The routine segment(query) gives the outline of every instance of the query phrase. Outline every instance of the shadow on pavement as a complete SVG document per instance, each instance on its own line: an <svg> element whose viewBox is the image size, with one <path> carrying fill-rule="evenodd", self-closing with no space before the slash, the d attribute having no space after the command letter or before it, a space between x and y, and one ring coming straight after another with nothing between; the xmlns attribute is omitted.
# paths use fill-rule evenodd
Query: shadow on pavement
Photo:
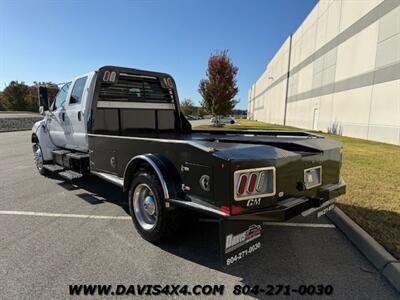
<svg viewBox="0 0 400 300"><path fill-rule="evenodd" d="M94 176L88 176L81 179L70 181L63 181L56 183L69 191L82 190L86 191L86 192L75 194L80 198L90 204L95 205L101 204L105 202L111 203L119 206L123 209L125 213L129 215L129 209L127 201L126 194L118 187L110 183L98 178ZM56 175L51 175L50 178L56 179L60 180L60 177Z"/></svg>
<svg viewBox="0 0 400 300"><path fill-rule="evenodd" d="M350 294L359 295L359 291L368 298L380 297L382 293L388 293L389 299L393 292L391 287L339 231L334 228L310 228L267 226L263 226L262 248L253 254L228 267L223 267L219 256L218 223L199 221L206 216L189 211L175 236L168 241L157 244L159 248L173 255L203 266L238 278L240 284L245 285L266 287L270 285L289 285L293 288L303 285L332 285L334 289L334 298L345 298ZM81 189L85 191L76 195L93 206L106 202L120 206L128 216L129 212L125 194L117 187L96 177L92 176L72 183L63 181L57 184L69 190ZM265 298L267 295L250 295L257 298ZM299 294L291 294L291 298L299 298ZM213 282L218 285L224 282ZM209 283L213 283L212 277ZM132 224L132 231L135 230Z"/></svg>
<svg viewBox="0 0 400 300"><path fill-rule="evenodd" d="M177 233L166 242L162 242L158 244L160 248L173 254L202 265L219 270L223 270L219 256L218 223L213 222L207 215L188 210L184 210L182 222ZM58 185L70 191L84 190L76 195L84 201L93 205L98 205L107 202L120 206L129 217L129 209L126 194L118 187L94 176L87 176L84 180L66 181L58 182ZM59 180L60 176L55 175L48 177ZM253 259L249 258L246 263ZM207 219L207 221L202 220Z"/></svg>

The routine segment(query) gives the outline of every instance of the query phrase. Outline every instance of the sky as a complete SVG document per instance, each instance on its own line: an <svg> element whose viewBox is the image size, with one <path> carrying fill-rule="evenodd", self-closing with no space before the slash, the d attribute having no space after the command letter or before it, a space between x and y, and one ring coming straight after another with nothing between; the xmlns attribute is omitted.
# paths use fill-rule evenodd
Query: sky
<svg viewBox="0 0 400 300"><path fill-rule="evenodd" d="M293 33L316 4L318 0L145 0L0 0L0 91L12 80L23 81L29 85L34 81L49 81L61 83L105 65L115 65L169 73L175 78L180 99L190 98L197 104L202 100L198 90L199 82L205 75L209 56L217 51L227 49L233 62L239 69L237 77L239 92L236 98L240 101L236 107L244 110L247 106L247 95L250 87L264 71L267 64L289 35Z"/></svg>

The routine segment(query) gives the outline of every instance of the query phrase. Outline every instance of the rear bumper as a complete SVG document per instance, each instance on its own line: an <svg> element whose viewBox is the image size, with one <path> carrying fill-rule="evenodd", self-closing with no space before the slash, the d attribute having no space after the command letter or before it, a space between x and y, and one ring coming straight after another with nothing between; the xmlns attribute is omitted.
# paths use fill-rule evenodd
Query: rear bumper
<svg viewBox="0 0 400 300"><path fill-rule="evenodd" d="M291 198L283 200L275 206L262 211L258 211L254 213L248 214L228 216L224 218L232 220L243 220L266 221L282 222L287 221L299 215L307 216L312 214L316 214L322 212L335 203L335 198L345 193L346 189L346 185L342 178L338 184L332 184L321 187L318 191L318 198Z"/></svg>
<svg viewBox="0 0 400 300"><path fill-rule="evenodd" d="M343 179L341 178L338 184L334 184L326 185L322 187L318 190L318 197L325 200L325 201L329 199L335 198L346 193L346 185Z"/></svg>
<svg viewBox="0 0 400 300"><path fill-rule="evenodd" d="M245 220L282 222L287 221L299 215L307 216L314 213L317 214L335 203L335 199L334 198L345 193L346 189L346 185L342 179L336 184L331 184L320 187L317 193L317 198L309 198L305 197L299 198L289 198L279 202L279 203L272 207L254 212L237 215L229 215L229 213L222 211L218 208L207 203L193 198L192 201L186 201L174 199L168 199L167 201L174 205L184 207L202 212L214 217L224 220Z"/></svg>

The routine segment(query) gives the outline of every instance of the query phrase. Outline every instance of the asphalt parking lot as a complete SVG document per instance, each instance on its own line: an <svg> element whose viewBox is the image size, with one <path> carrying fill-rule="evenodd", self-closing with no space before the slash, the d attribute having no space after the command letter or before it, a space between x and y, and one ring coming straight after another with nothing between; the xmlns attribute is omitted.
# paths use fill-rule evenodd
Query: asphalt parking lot
<svg viewBox="0 0 400 300"><path fill-rule="evenodd" d="M116 187L95 177L70 183L56 177L44 177L39 175L34 166L29 131L0 133L0 281L0 294L3 299L25 298L30 299L69 298L68 285L73 284L190 284L225 284L225 298L238 298L231 293L235 284L259 285L280 284L295 286L303 284L330 284L335 289L330 299L398 299L398 294L333 224L326 219L294 219L292 226L264 225L263 247L259 252L235 265L224 269L220 266L217 253L217 228L213 223L193 222L172 241L156 246L145 241L137 234L129 217L122 192Z"/></svg>

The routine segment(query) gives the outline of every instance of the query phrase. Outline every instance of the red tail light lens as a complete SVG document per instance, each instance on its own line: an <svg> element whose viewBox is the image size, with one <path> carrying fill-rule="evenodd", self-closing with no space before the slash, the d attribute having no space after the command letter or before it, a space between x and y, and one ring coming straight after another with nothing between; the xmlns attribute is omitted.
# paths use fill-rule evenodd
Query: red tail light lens
<svg viewBox="0 0 400 300"><path fill-rule="evenodd" d="M257 174L255 173L251 174L250 177L249 184L247 189L248 193L253 193L257 182Z"/></svg>
<svg viewBox="0 0 400 300"><path fill-rule="evenodd" d="M239 183L237 189L237 193L238 195L242 195L245 191L247 183L247 179L248 179L246 174L242 174L239 179Z"/></svg>

